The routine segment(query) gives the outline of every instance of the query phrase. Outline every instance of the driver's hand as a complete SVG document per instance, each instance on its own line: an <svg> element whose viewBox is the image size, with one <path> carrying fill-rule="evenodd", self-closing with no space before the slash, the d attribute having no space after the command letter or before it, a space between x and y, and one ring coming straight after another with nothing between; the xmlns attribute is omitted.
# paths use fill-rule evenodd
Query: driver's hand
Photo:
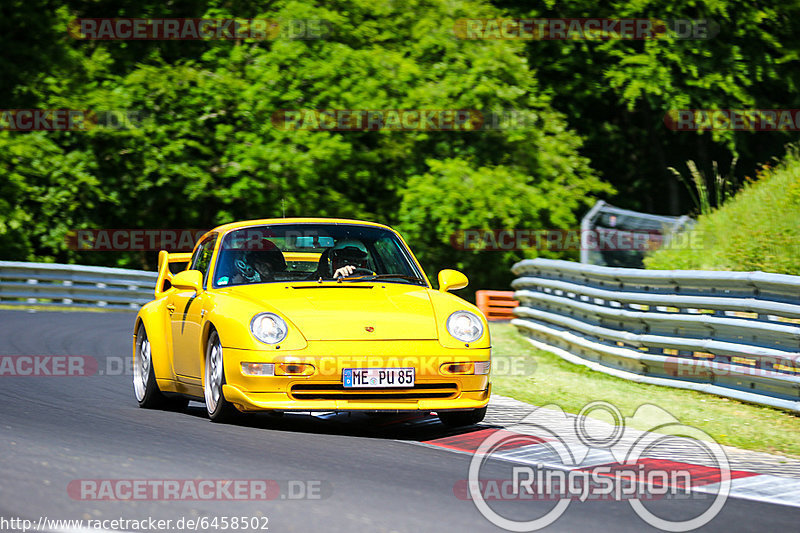
<svg viewBox="0 0 800 533"><path fill-rule="evenodd" d="M352 265L346 265L336 270L333 275L334 279L350 276L356 269L356 267Z"/></svg>

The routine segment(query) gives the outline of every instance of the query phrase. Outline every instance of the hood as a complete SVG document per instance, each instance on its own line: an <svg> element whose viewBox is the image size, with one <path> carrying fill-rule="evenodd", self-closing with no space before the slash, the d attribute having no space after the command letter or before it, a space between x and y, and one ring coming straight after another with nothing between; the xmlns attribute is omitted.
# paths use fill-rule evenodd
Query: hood
<svg viewBox="0 0 800 533"><path fill-rule="evenodd" d="M437 338L437 329L432 304L427 288L405 284L389 283L344 283L263 284L233 287L229 293L275 309L296 326L307 340L429 340Z"/></svg>

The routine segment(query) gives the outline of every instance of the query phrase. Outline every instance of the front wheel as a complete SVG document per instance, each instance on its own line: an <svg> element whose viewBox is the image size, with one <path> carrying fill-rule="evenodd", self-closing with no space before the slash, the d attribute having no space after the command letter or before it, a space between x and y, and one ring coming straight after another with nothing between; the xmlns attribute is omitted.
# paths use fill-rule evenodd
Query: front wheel
<svg viewBox="0 0 800 533"><path fill-rule="evenodd" d="M438 413L441 422L446 425L452 427L457 427L473 425L482 421L485 417L487 411L487 407L481 408L469 411L443 411Z"/></svg>
<svg viewBox="0 0 800 533"><path fill-rule="evenodd" d="M134 376L133 380L135 396L140 407L154 409L170 409L179 410L188 406L188 400L181 397L167 397L160 390L157 384L153 367L151 345L144 324L140 324L137 330L134 355Z"/></svg>
<svg viewBox="0 0 800 533"><path fill-rule="evenodd" d="M222 387L225 382L222 347L217 331L211 330L206 350L204 393L207 412L210 419L215 422L224 422L232 419L238 412L233 405L224 398Z"/></svg>

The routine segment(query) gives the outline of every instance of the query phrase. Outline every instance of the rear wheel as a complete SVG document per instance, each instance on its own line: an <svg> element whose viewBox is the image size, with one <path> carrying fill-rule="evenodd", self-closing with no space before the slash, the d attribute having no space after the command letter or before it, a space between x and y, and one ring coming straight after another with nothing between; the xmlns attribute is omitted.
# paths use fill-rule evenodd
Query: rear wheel
<svg viewBox="0 0 800 533"><path fill-rule="evenodd" d="M443 411L437 413L441 422L448 426L453 427L469 426L481 422L485 417L487 411L487 407L482 408L469 411Z"/></svg>
<svg viewBox="0 0 800 533"><path fill-rule="evenodd" d="M225 399L222 388L225 383L222 346L217 332L213 329L210 334L206 349L204 392L206 406L209 418L216 422L222 422L230 420L239 413L234 406Z"/></svg>
<svg viewBox="0 0 800 533"><path fill-rule="evenodd" d="M133 380L135 396L140 407L156 409L173 409L177 410L185 408L188 404L188 400L178 396L172 397L165 396L158 387L153 367L151 345L144 325L140 324L137 330L134 357L134 376Z"/></svg>

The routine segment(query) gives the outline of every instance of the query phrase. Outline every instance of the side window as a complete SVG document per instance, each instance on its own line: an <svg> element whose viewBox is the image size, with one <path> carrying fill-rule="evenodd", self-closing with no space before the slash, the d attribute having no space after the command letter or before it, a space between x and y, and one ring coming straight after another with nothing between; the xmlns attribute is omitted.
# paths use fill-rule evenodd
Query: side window
<svg viewBox="0 0 800 533"><path fill-rule="evenodd" d="M387 265L388 273L396 273L416 276L417 274L409 269L410 257L406 260L403 253L399 247L399 244L388 238L382 238L373 243L379 255Z"/></svg>
<svg viewBox="0 0 800 533"><path fill-rule="evenodd" d="M202 271L203 275L203 287L206 289L209 272L209 268L217 237L217 234L213 234L202 241L194 254L190 265L190 269Z"/></svg>

